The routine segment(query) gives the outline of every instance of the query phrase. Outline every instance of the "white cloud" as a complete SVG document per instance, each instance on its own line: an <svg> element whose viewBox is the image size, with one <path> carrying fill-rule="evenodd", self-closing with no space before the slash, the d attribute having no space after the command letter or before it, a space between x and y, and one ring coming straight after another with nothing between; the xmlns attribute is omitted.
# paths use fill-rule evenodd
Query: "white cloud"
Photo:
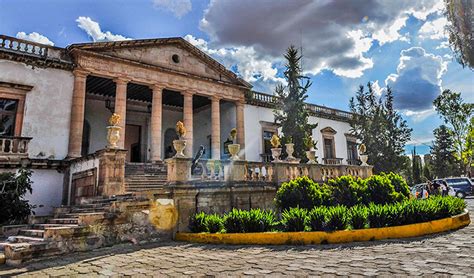
<svg viewBox="0 0 474 278"><path fill-rule="evenodd" d="M113 34L109 31L103 32L100 27L99 23L94 21L89 17L88 17L81 16L76 19L77 24L78 22L78 27L85 31L88 35L94 42L107 41L112 41L129 40L130 38L125 37L121 35Z"/></svg>
<svg viewBox="0 0 474 278"><path fill-rule="evenodd" d="M423 121L429 117L436 114L436 111L432 108L430 109L419 111L412 111L408 110L402 111L402 114L406 116L411 118L414 121L412 122L418 123Z"/></svg>
<svg viewBox="0 0 474 278"><path fill-rule="evenodd" d="M403 16L398 18L387 28L382 28L377 31L373 33L372 38L378 41L380 45L381 45L399 40L404 41L409 41L408 37L406 36L401 35L399 32L402 28L406 26L406 22L408 18L408 16ZM374 29L376 29L375 27L374 25Z"/></svg>
<svg viewBox="0 0 474 278"><path fill-rule="evenodd" d="M36 32L33 32L29 34L27 34L24 32L19 32L16 34L16 38L27 40L43 44L48 45L54 46L54 43L45 36L40 34Z"/></svg>
<svg viewBox="0 0 474 278"><path fill-rule="evenodd" d="M447 63L442 57L426 52L422 47L414 47L401 51L400 61L397 69L397 73L392 73L386 78L385 83L391 87L394 93L395 103L395 108L406 111L406 116L418 117L418 119L426 118L429 114L428 110L432 109L432 102L438 96L442 89L441 84L441 78L447 70Z"/></svg>
<svg viewBox="0 0 474 278"><path fill-rule="evenodd" d="M445 17L441 17L434 20L425 22L418 31L420 38L425 39L434 39L432 40L446 39L447 35L445 31L445 27L448 23L447 19Z"/></svg>
<svg viewBox="0 0 474 278"><path fill-rule="evenodd" d="M384 87L380 87L379 82L378 84L378 80L376 80L376 81L372 83L372 89L377 96L381 96L385 91L385 88Z"/></svg>
<svg viewBox="0 0 474 278"><path fill-rule="evenodd" d="M172 12L177 18L180 18L188 13L192 10L192 5L191 0L153 0L153 3L155 7Z"/></svg>
<svg viewBox="0 0 474 278"><path fill-rule="evenodd" d="M282 83L286 82L283 78L277 77L277 68L272 63L270 59L263 57L259 57L255 49L252 47L213 48L209 47L208 42L203 39L195 37L191 35L187 35L183 38L189 42L216 59L228 68L236 68L237 74L241 76L243 79L256 85L256 90L273 90L273 86L278 82Z"/></svg>
<svg viewBox="0 0 474 278"><path fill-rule="evenodd" d="M218 48L252 47L258 57L269 57L275 59L281 58L290 45L303 46L304 54L304 71L311 74L316 74L325 69L331 70L337 75L352 78L361 77L366 70L372 68L374 64L368 52L375 40L381 45L396 41L409 41L407 34L400 34L410 16L425 20L429 14L438 13L443 3L433 0L404 0L390 1L384 0L362 1L335 1L331 0L321 1L304 0L294 1L273 1L271 6L267 1L241 0L232 1L212 0L205 12L199 27L210 36L210 43Z"/></svg>
<svg viewBox="0 0 474 278"><path fill-rule="evenodd" d="M440 45L436 47L437 51L439 49L445 49L450 47L449 43L448 41L444 41L440 43Z"/></svg>

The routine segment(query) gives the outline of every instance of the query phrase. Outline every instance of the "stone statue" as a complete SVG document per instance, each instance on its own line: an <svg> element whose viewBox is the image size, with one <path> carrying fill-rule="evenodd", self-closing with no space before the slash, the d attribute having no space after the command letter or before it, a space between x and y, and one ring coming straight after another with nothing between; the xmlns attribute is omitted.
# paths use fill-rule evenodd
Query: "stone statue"
<svg viewBox="0 0 474 278"><path fill-rule="evenodd" d="M203 145L200 145L199 149L194 158L192 162L191 171L191 173L194 173L194 171L198 164L201 158L205 153L205 149Z"/></svg>

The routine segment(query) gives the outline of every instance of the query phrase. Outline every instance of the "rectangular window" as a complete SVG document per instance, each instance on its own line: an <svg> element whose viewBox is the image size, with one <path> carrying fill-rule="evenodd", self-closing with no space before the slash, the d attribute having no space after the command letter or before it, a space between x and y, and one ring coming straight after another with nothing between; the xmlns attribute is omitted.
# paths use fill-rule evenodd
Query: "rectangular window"
<svg viewBox="0 0 474 278"><path fill-rule="evenodd" d="M15 126L16 116L18 105L18 100L14 100L10 99L0 98L0 136L14 136L15 130Z"/></svg>
<svg viewBox="0 0 474 278"><path fill-rule="evenodd" d="M264 149L264 154L271 154L271 150L272 146L270 142L271 139L274 134L274 132L268 131L263 131Z"/></svg>
<svg viewBox="0 0 474 278"><path fill-rule="evenodd" d="M355 142L351 141L347 141L347 148L348 156L348 160L356 160L358 159L357 148L357 144Z"/></svg>
<svg viewBox="0 0 474 278"><path fill-rule="evenodd" d="M333 152L333 141L332 139L324 138L324 148L325 158L335 158L335 154Z"/></svg>

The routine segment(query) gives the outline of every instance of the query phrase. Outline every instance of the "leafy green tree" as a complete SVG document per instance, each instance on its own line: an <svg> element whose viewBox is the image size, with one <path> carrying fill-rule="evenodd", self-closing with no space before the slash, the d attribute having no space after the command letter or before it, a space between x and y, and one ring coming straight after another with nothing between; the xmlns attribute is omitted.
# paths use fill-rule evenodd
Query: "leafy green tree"
<svg viewBox="0 0 474 278"><path fill-rule="evenodd" d="M471 175L474 162L474 117L471 117L470 124L468 129L468 133L466 137L465 147L462 156L462 158L465 162L468 174Z"/></svg>
<svg viewBox="0 0 474 278"><path fill-rule="evenodd" d="M455 54L456 60L464 67L466 66L474 70L474 42L473 38L474 30L474 20L471 19L474 17L474 7L471 1L445 0L446 9L445 14L449 23L446 27L447 32L449 36L449 41L451 48Z"/></svg>
<svg viewBox="0 0 474 278"><path fill-rule="evenodd" d="M454 152L454 141L451 130L444 125L442 125L433 131L435 139L431 148L431 160L430 162L432 170L432 174L434 177L441 178L457 175L458 173L458 166Z"/></svg>
<svg viewBox="0 0 474 278"><path fill-rule="evenodd" d="M465 150L471 119L474 113L474 104L470 103L465 103L461 97L460 93L453 92L449 90L444 90L433 102L436 110L440 116L449 127L451 129L454 141L454 149L459 163L460 169L466 170L466 162L463 158L463 154Z"/></svg>
<svg viewBox="0 0 474 278"><path fill-rule="evenodd" d="M24 199L24 196L27 192L32 193L32 185L31 176L32 172L28 169L22 168L16 173L7 172L0 174L0 225L7 225L24 223L32 212L33 206L29 204L27 200Z"/></svg>
<svg viewBox="0 0 474 278"><path fill-rule="evenodd" d="M275 122L280 123L284 137L282 141L287 142L292 141L294 144L294 155L301 158L305 157L305 142L312 136L312 131L318 124L308 124L309 114L305 104L307 97L307 91L312 84L308 77L302 75L301 62L302 57L294 46L290 46L285 55L287 61L284 75L287 82L286 86L280 84L276 86L275 95L276 109L274 110L275 118Z"/></svg>
<svg viewBox="0 0 474 278"><path fill-rule="evenodd" d="M407 141L410 140L411 131L406 122L393 107L394 96L389 86L386 91L383 97L378 98L373 90L371 82L367 83L367 90L361 85L355 97L350 100L350 108L354 115L351 124L352 133L363 143L366 145L370 164L374 165L374 173L387 172L399 172L405 167L404 148Z"/></svg>

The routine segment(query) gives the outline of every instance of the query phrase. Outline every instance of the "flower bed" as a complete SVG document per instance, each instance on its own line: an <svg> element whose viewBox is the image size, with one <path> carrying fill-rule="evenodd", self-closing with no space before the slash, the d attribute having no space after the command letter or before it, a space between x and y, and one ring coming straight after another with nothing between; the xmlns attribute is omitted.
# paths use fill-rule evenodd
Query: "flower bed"
<svg viewBox="0 0 474 278"><path fill-rule="evenodd" d="M411 199L392 204L383 204L357 205L350 208L341 205L325 207L324 206L316 207L310 210L297 207L282 211L280 218L272 211L266 211L258 209L246 210L235 209L223 215L199 213L192 217L190 223L190 230L194 233L247 233L279 231L284 232L313 231L330 231L390 227L419 223L446 218L460 214L465 210L464 200L449 196L445 197L437 196L426 199Z"/></svg>

